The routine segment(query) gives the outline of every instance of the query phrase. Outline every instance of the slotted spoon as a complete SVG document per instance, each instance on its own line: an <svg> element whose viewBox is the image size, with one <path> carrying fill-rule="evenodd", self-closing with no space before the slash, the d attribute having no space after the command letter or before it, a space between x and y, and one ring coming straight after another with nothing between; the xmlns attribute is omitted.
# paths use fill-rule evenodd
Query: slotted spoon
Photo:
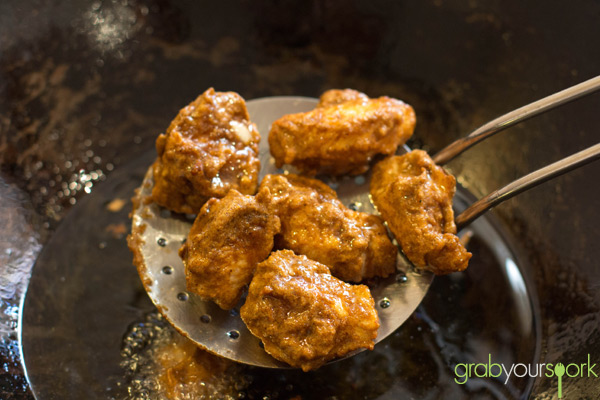
<svg viewBox="0 0 600 400"><path fill-rule="evenodd" d="M153 184L152 170L150 167L137 196L139 202L132 215L132 233L136 265L145 288L154 304L178 331L206 350L237 362L257 366L275 368L288 368L287 364L274 359L264 351L259 340L250 333L239 316L239 306L230 311L224 311L213 303L203 301L197 296L186 291L184 267L178 255L179 248L187 236L194 216L177 215L144 200L149 197ZM400 253L395 276L378 281L370 287L381 323L376 342L381 341L397 329L414 312L425 296L434 276L430 273L417 271ZM596 90L600 88L600 76L518 109L494 120L443 150L434 159L441 164L451 159L472 145L507 127ZM600 143L581 152L534 172L479 200L455 218L459 227L465 226L493 206L525 190L600 157ZM275 167L269 152L266 136L272 122L285 114L308 111L315 107L317 100L303 97L273 97L247 101L250 117L264 136L259 149L261 164L260 180L266 174L284 172ZM362 212L377 213L369 199L369 173L355 177L346 177L325 182L337 191L340 199L345 205ZM411 150L404 146L399 153Z"/></svg>

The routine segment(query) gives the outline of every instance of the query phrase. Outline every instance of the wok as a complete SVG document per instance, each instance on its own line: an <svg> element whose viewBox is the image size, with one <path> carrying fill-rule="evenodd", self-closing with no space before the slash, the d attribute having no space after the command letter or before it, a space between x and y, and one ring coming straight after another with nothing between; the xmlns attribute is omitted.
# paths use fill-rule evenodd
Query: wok
<svg viewBox="0 0 600 400"><path fill-rule="evenodd" d="M317 96L328 88L352 87L373 96L389 95L413 104L418 116L417 130L409 146L435 151L497 115L600 73L600 2L588 0L532 2L424 1L238 1L206 2L158 0L79 1L11 0L0 3L0 222L3 228L0 244L1 354L4 370L0 376L0 398L124 398L127 384L122 363L123 339L136 327L162 323L145 295L125 246L121 224L127 217L127 201L153 156L153 143L179 109L208 87L239 92L246 99L278 95ZM474 379L464 386L455 382L457 363L487 363L487 355L507 363L580 363L600 361L600 345L596 339L600 321L600 248L596 245L600 231L600 166L595 163L531 190L493 210L492 223L504 237L519 269L498 265L481 240L472 244L480 259L464 276L436 279L422 307L381 350L358 356L358 361L343 361L306 376L299 372L245 371L251 382L241 390L247 398L398 398L550 398L557 393L556 377L515 378L508 383L487 378ZM537 168L599 142L600 95L595 94L512 128L480 145L447 165L467 192L458 200L467 202ZM562 379L564 398L596 398L600 393L596 378L583 374ZM522 277L520 290L506 274L512 271ZM532 312L525 330L519 308Z"/></svg>

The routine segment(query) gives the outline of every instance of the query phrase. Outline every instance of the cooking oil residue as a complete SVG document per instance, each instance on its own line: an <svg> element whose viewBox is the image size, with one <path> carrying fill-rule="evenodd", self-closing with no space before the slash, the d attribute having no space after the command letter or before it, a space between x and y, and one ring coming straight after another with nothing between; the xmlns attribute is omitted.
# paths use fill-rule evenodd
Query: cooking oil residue
<svg viewBox="0 0 600 400"><path fill-rule="evenodd" d="M124 337L121 352L123 359L121 365L125 370L125 380L119 384L126 386L127 400L158 399L183 400L199 399L220 399L229 400L238 399L246 385L244 376L240 372L241 368L235 364L204 351L199 348L189 340L177 333L159 313L154 312L147 315L143 321L132 324Z"/></svg>

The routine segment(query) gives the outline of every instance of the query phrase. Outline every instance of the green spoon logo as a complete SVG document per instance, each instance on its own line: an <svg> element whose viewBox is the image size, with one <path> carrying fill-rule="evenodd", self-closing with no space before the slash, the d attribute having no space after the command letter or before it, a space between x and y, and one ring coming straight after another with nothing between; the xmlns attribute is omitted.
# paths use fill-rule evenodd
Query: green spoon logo
<svg viewBox="0 0 600 400"><path fill-rule="evenodd" d="M565 368L563 364L559 363L555 365L554 372L555 374L558 378L558 398L562 400L562 377L565 373Z"/></svg>

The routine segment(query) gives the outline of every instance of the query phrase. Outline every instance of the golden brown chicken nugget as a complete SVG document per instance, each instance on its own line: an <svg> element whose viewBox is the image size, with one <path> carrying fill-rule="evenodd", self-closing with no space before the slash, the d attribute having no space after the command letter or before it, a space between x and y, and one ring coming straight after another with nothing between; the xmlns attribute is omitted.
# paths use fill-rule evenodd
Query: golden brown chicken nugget
<svg viewBox="0 0 600 400"><path fill-rule="evenodd" d="M293 250L296 254L302 254L329 267L333 275L345 281L359 282L364 279L376 276L386 277L395 271L398 249L391 243L381 217L348 209L337 197L336 192L318 180L290 174L288 175L267 175L261 183L260 189L268 188L271 193L275 211L281 221L281 232L276 238L276 247Z"/></svg>
<svg viewBox="0 0 600 400"><path fill-rule="evenodd" d="M409 260L418 267L429 270L434 273L440 275L466 269L471 255L460 242L456 234L452 201L455 191L455 178L434 163L427 153L421 150L415 150L401 156L392 156L378 163L374 168L370 191L373 201Z"/></svg>
<svg viewBox="0 0 600 400"><path fill-rule="evenodd" d="M212 300L224 309L232 309L240 299L245 285L249 284L257 264L267 258L273 247L273 238L280 228L279 220L271 210L269 190L264 189L255 196L245 196L233 189L222 199L212 199L205 203L198 215L192 227L185 243L179 251L185 265L187 286L189 291L197 294L205 300Z"/></svg>
<svg viewBox="0 0 600 400"><path fill-rule="evenodd" d="M161 134L156 141L158 157L153 166L154 186L152 193L153 200L160 205L176 212L194 214L198 212L207 199L214 197L219 198L225 196L233 188L244 194L254 194L257 188L260 165L258 154L259 133L255 125L250 122L244 99L235 92L216 92L211 87L191 103L180 111L167 130L166 134Z"/></svg>
<svg viewBox="0 0 600 400"><path fill-rule="evenodd" d="M355 350L363 348L372 350L379 326L379 321L371 294L367 286L347 284L332 276L326 266L302 256L298 256L288 250L274 252L266 261L260 263L251 282L247 299L241 310L241 317L253 334L262 340L265 350L275 358L306 371L317 368L332 359L341 357Z"/></svg>
<svg viewBox="0 0 600 400"><path fill-rule="evenodd" d="M359 92L347 89L345 90L331 90L324 93L318 106L312 111L284 116L273 123L269 135L270 150L278 167L288 164L295 166L304 174L313 175L320 173L335 175L364 173L368 170L371 159L378 154L390 155L413 134L416 118L413 108L399 100L386 97L371 99Z"/></svg>

